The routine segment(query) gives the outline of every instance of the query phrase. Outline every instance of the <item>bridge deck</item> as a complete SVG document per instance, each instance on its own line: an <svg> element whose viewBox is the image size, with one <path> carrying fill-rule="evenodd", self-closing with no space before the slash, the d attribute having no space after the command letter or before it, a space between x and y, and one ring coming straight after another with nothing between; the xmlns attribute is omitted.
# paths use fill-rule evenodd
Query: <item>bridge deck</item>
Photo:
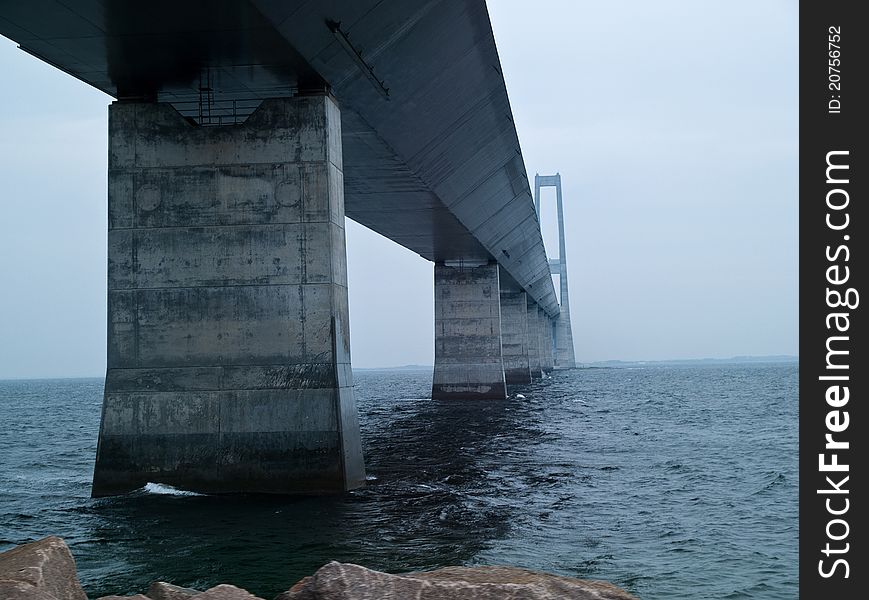
<svg viewBox="0 0 869 600"><path fill-rule="evenodd" d="M260 99L329 87L342 105L346 215L430 260L496 259L511 279L553 316L559 309L484 0L315 0L290 2L275 0L218 0L208 3L159 0L136 4L120 0L0 0L0 32L43 60L117 98L170 101L183 113L202 120L234 120L250 112ZM328 20L340 23L337 34L327 24Z"/></svg>

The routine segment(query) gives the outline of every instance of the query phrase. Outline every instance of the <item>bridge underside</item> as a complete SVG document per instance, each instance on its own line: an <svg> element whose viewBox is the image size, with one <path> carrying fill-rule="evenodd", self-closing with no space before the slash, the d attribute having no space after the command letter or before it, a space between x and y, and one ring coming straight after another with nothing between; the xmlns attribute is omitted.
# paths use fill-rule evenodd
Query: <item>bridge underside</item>
<svg viewBox="0 0 869 600"><path fill-rule="evenodd" d="M508 384L524 384L552 369L556 361L558 305L484 0L334 0L330 1L220 0L211 3L39 0L25 3L0 0L0 31L29 52L119 99L110 107L108 369L93 494L119 494L153 480L207 492L321 492L361 486L365 480L350 368L344 215L435 262L436 328L433 398L506 398Z"/></svg>
<svg viewBox="0 0 869 600"><path fill-rule="evenodd" d="M264 99L330 91L342 112L346 215L432 261L471 259L493 260L552 317L559 313L558 305L484 0L217 0L208 3L161 0L146 2L71 0L0 0L0 33L16 41L26 51L122 101L169 102L183 115L203 124L232 124L244 120Z"/></svg>

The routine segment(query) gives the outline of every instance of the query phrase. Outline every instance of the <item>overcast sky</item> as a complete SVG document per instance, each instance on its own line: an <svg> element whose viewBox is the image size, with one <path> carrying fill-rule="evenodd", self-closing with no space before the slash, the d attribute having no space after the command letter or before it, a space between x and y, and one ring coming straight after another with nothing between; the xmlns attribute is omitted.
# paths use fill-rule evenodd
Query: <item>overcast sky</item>
<svg viewBox="0 0 869 600"><path fill-rule="evenodd" d="M578 361L668 359L797 353L797 2L793 0L674 0L605 2L489 0L491 18L529 176L560 172L563 179L573 326ZM0 41L0 378L104 375L105 364L107 96L16 49L8 39ZM350 221L347 228L353 364L358 367L433 363L433 287L431 263ZM544 196L543 226L551 257L556 254L554 191Z"/></svg>

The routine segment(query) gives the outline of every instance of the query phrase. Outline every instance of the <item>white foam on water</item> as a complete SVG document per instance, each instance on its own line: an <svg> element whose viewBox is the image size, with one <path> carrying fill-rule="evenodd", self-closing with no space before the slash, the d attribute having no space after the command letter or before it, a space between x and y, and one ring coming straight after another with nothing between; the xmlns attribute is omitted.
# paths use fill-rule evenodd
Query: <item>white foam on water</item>
<svg viewBox="0 0 869 600"><path fill-rule="evenodd" d="M172 486L158 483L149 482L142 488L145 493L160 495L185 496L200 496L204 495L191 491L178 489Z"/></svg>

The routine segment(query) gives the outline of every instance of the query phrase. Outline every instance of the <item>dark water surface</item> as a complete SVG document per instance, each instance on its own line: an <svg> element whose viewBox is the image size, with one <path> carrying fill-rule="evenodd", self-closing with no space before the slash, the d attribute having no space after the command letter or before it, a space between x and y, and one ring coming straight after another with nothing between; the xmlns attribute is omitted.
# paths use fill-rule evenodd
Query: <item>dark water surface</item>
<svg viewBox="0 0 869 600"><path fill-rule="evenodd" d="M102 380L0 381L0 550L53 533L64 537L76 556L83 585L90 596L141 591L155 579L198 588L229 581L268 599L331 559L397 573L457 564L508 564L615 582L645 599L796 598L797 589L797 365L749 365L589 369L555 373L554 378L510 391L526 395L524 399L460 403L430 400L430 372L356 372L357 395L369 481L368 487L339 497L317 498L220 497L164 495L159 487L118 498L91 500L89 493L100 415Z"/></svg>

